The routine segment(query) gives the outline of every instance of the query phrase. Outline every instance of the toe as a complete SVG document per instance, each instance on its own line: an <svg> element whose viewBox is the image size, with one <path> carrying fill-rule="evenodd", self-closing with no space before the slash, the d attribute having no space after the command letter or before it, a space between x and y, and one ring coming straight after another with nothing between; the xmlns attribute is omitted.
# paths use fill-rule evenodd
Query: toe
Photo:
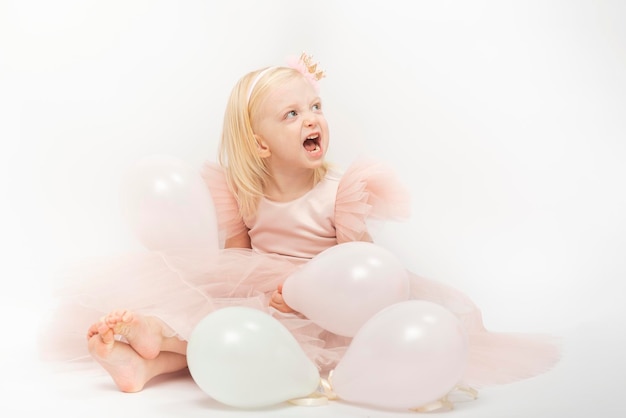
<svg viewBox="0 0 626 418"><path fill-rule="evenodd" d="M100 337L103 343L108 344L113 344L115 340L113 330L109 328L104 332L100 333Z"/></svg>

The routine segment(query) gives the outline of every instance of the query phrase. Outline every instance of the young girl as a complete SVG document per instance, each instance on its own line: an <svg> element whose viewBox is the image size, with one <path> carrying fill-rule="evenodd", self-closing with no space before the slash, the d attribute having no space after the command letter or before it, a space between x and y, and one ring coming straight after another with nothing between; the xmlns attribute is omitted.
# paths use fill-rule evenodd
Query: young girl
<svg viewBox="0 0 626 418"><path fill-rule="evenodd" d="M187 341L195 325L210 312L226 306L247 306L262 310L273 316L289 329L323 375L335 367L350 343L350 338L337 335L323 329L289 307L281 295L281 285L290 274L325 249L343 242L371 240L366 225L368 218L398 219L407 217L409 197L390 169L381 164L362 161L354 163L343 173L330 167L325 158L329 144L329 130L316 84L323 75L304 55L290 66L265 68L246 75L234 86L226 109L218 164L206 163L202 173L213 199L225 248L216 252L198 248L136 254L87 266L75 274L76 282L67 288L59 310L53 320L58 338L60 329L76 330L75 319L93 322L86 326L88 352L110 375L121 392L138 392L155 376L185 369ZM521 335L489 332L484 328L479 309L462 293L444 285L409 273L412 298L433 301L446 307L460 318L469 335L469 363L464 383L477 387L514 381L541 373L549 369L558 359L559 349L543 336ZM75 339L63 337L57 352L47 354L67 359L80 357L85 344L76 345Z"/></svg>

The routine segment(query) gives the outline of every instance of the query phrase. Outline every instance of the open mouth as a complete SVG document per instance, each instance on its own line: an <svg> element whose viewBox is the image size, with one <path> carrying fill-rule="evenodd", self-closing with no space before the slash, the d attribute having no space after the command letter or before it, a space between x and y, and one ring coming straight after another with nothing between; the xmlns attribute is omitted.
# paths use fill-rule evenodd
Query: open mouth
<svg viewBox="0 0 626 418"><path fill-rule="evenodd" d="M309 152L315 152L320 150L320 144L319 140L320 140L319 134L313 134L315 135L308 136L303 143L304 148Z"/></svg>

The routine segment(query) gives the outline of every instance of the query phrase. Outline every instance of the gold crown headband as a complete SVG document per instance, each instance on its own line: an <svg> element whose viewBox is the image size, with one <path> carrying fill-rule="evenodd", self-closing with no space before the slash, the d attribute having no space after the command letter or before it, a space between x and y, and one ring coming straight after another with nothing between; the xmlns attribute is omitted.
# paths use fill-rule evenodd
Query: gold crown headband
<svg viewBox="0 0 626 418"><path fill-rule="evenodd" d="M306 79L314 86L316 90L319 90L318 81L325 77L325 72L322 70L317 70L318 63L311 62L313 57L303 52L300 57L296 59L292 58L288 59L288 67L295 69L305 76ZM252 92L261 78L267 73L279 67L277 66L272 66L260 71L253 80L248 91L247 98L247 103L249 104Z"/></svg>
<svg viewBox="0 0 626 418"><path fill-rule="evenodd" d="M249 88L247 96L247 104L249 104L252 92L254 89L259 80L267 73L272 70L278 68L277 66L273 66L265 69L259 72L253 80Z"/></svg>
<svg viewBox="0 0 626 418"><path fill-rule="evenodd" d="M318 64L312 61L313 57L303 52L296 63L292 63L293 67L297 69L305 75L309 79L316 82L320 80L325 76L325 72L322 70L317 70Z"/></svg>

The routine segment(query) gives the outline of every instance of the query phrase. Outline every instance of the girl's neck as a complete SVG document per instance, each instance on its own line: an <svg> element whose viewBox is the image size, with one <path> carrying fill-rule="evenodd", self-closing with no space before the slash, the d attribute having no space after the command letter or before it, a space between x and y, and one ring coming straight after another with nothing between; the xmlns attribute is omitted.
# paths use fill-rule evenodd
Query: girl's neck
<svg viewBox="0 0 626 418"><path fill-rule="evenodd" d="M306 170L295 173L291 172L287 173L273 171L265 186L264 193L265 197L270 200L280 202L287 202L299 198L311 190L314 185L314 170Z"/></svg>

